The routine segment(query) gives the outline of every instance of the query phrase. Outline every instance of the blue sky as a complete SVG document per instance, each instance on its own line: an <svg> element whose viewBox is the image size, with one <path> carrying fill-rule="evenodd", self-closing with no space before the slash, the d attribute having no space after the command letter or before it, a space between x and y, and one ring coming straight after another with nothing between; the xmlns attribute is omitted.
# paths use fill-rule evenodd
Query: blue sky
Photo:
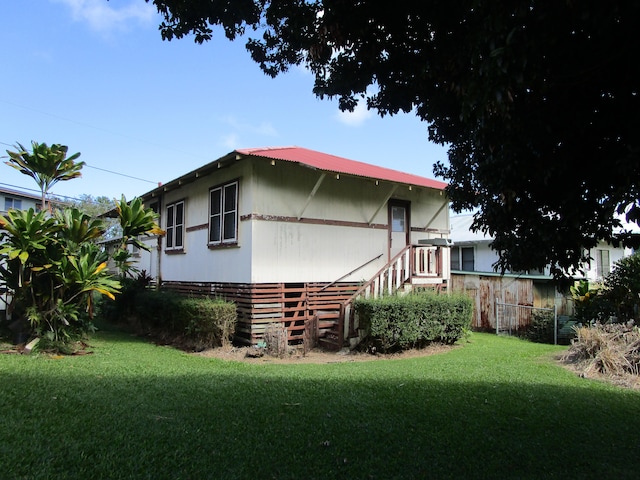
<svg viewBox="0 0 640 480"><path fill-rule="evenodd" d="M295 145L432 178L432 165L439 160L446 160L446 149L428 141L426 124L409 114L382 118L361 108L351 114L340 113L336 100L321 100L312 95L313 77L300 67L271 80L251 60L242 42L231 43L217 30L212 41L199 46L190 38L162 42L158 28L160 18L153 7L140 0L13 0L0 2L0 42L4 67L0 80L0 156L18 142L28 147L31 141L68 144L70 153L81 152L80 160L87 162L82 178L57 184L53 189L54 194L76 197L85 194L132 198L238 148ZM34 181L2 163L0 167L0 185L36 189Z"/></svg>

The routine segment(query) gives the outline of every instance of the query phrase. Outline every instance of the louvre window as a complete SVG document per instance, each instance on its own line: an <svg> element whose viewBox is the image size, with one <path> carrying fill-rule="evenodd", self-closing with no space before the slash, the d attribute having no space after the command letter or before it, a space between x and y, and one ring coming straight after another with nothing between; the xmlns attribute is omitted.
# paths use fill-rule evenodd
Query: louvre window
<svg viewBox="0 0 640 480"><path fill-rule="evenodd" d="M215 245L233 243L237 243L237 234L238 212L237 204L238 202L238 182L236 181L228 184L216 187L210 190L210 208L209 231L209 245Z"/></svg>
<svg viewBox="0 0 640 480"><path fill-rule="evenodd" d="M22 209L22 201L23 200L10 197L5 197L5 199L4 203L5 207L4 210L7 211L11 209L15 209L18 210Z"/></svg>
<svg viewBox="0 0 640 480"><path fill-rule="evenodd" d="M166 238L165 236L166 243L166 249L169 250L184 249L184 200L167 205Z"/></svg>
<svg viewBox="0 0 640 480"><path fill-rule="evenodd" d="M452 247L451 252L451 269L460 271L474 271L475 266L474 263L474 247Z"/></svg>

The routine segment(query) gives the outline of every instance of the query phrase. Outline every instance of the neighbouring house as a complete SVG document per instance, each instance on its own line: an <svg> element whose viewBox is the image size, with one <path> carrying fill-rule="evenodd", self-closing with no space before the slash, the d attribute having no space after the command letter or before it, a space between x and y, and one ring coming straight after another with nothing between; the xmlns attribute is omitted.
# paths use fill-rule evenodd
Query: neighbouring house
<svg viewBox="0 0 640 480"><path fill-rule="evenodd" d="M5 216L10 209L23 210L27 210L31 208L40 209L41 201L40 195L7 188L0 186L0 215ZM3 321L7 315L7 307L11 299L5 287L0 280L0 321Z"/></svg>
<svg viewBox="0 0 640 480"><path fill-rule="evenodd" d="M496 302L524 307L516 317L515 329L526 327L531 321L530 308L555 308L559 316L570 316L573 312L573 304L569 292L559 292L548 268L543 271L531 272L507 272L502 275L494 271L493 265L498 259L498 254L489 247L493 239L480 232L474 232L470 229L473 219L473 214L451 215L451 238L454 244L451 250L451 290L467 292L475 298L474 327L483 330L496 330L496 322L499 312L496 308ZM592 260L585 268L585 278L593 283L601 282L612 269L617 261L632 254L632 250L621 247L615 247L605 242L600 242L596 248L589 252Z"/></svg>
<svg viewBox="0 0 640 480"><path fill-rule="evenodd" d="M41 201L41 196L36 193L30 193L18 190L11 189L0 186L0 215L5 215L10 209L23 210L28 210L29 208L40 209Z"/></svg>
<svg viewBox="0 0 640 480"><path fill-rule="evenodd" d="M162 237L146 239L153 247L151 252L139 251L138 268L143 269L163 287L199 295L221 296L236 302L238 315L237 341L254 345L262 340L266 325L277 323L285 327L290 342L303 341L307 335L327 347L340 348L357 336L357 325L350 309L350 300L357 294L375 295L412 284L440 288L449 281L449 205L442 182L298 147L272 147L236 150L142 195L145 205L160 213L160 223L166 234Z"/></svg>

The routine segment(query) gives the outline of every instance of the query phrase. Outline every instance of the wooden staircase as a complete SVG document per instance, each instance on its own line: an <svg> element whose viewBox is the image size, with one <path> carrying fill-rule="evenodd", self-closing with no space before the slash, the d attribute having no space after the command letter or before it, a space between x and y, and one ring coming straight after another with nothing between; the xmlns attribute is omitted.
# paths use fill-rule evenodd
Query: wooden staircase
<svg viewBox="0 0 640 480"><path fill-rule="evenodd" d="M332 310L321 310L316 312L318 336L318 345L326 350L335 351L340 350L342 346L339 330L340 320L340 308Z"/></svg>
<svg viewBox="0 0 640 480"><path fill-rule="evenodd" d="M341 284L335 283L333 284L323 285L319 284L310 286L307 300L311 318L314 324L313 328L319 346L328 350L339 350L341 347L341 339L338 331L340 320L340 313L342 304L349 299L357 292L360 287L360 283L353 283Z"/></svg>
<svg viewBox="0 0 640 480"><path fill-rule="evenodd" d="M402 289L408 292L416 285L429 286L439 289L447 283L444 275L442 248L436 246L408 245L370 279L354 292L341 300L334 298L335 303L327 303L314 310L314 319L317 323L317 337L319 346L328 350L336 351L345 347L354 348L362 339L363 332L360 331L357 317L354 313L353 304L358 298L375 298L396 293Z"/></svg>

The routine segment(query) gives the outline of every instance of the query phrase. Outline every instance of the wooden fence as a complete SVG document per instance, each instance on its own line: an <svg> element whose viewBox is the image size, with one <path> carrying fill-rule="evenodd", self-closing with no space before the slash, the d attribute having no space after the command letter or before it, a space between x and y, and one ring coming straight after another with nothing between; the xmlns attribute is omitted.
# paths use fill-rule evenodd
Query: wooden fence
<svg viewBox="0 0 640 480"><path fill-rule="evenodd" d="M496 331L496 313L495 309L496 299L502 303L543 308L551 308L556 304L558 315L573 315L573 304L569 295L559 293L551 280L547 279L507 275L479 274L475 273L463 274L452 273L449 287L451 292L463 292L471 296L474 300L474 315L472 327L477 330L488 331ZM522 317L522 324L518 328L526 327L531 317Z"/></svg>

